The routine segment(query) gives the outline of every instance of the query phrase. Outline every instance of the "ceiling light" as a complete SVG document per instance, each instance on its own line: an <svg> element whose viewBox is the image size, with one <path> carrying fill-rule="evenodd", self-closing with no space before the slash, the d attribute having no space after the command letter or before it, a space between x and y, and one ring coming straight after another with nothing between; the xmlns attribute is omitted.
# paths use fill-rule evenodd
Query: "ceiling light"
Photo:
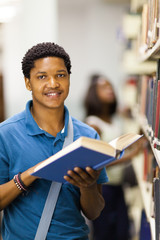
<svg viewBox="0 0 160 240"><path fill-rule="evenodd" d="M18 0L0 0L0 23L9 22L12 18L16 16L17 12L18 12L19 6L20 1Z"/></svg>
<svg viewBox="0 0 160 240"><path fill-rule="evenodd" d="M2 6L4 7L0 7L0 22L3 23L1 22L6 22L10 21L14 16L15 18L15 16L17 12L16 8L13 6Z"/></svg>

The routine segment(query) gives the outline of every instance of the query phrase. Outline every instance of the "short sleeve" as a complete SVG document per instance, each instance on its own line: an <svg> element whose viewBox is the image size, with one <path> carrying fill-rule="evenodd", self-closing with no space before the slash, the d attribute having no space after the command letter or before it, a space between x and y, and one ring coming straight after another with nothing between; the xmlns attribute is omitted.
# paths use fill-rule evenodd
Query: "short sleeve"
<svg viewBox="0 0 160 240"><path fill-rule="evenodd" d="M8 182L9 164L8 163L8 156L3 142L1 136L0 137L0 184L2 184Z"/></svg>
<svg viewBox="0 0 160 240"><path fill-rule="evenodd" d="M106 171L106 170L104 167L101 171L100 175L97 182L98 184L102 184L108 182L108 177Z"/></svg>

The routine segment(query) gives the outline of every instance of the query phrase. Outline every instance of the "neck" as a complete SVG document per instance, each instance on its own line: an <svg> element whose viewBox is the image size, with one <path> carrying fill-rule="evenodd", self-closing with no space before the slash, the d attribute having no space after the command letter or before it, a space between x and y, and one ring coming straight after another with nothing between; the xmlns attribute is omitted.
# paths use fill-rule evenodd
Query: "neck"
<svg viewBox="0 0 160 240"><path fill-rule="evenodd" d="M57 133L61 131L63 129L64 125L64 105L62 109L43 109L43 112L42 109L34 108L34 106L32 106L31 109L31 113L34 119L39 127L47 132L52 135L56 137Z"/></svg>
<svg viewBox="0 0 160 240"><path fill-rule="evenodd" d="M112 117L110 116L100 115L102 116L99 116L102 120L108 123L111 123L112 121Z"/></svg>
<svg viewBox="0 0 160 240"><path fill-rule="evenodd" d="M102 105L102 110L100 115L99 116L102 120L108 123L111 123L112 121L112 116L109 112L108 106L107 108L105 104L103 107Z"/></svg>

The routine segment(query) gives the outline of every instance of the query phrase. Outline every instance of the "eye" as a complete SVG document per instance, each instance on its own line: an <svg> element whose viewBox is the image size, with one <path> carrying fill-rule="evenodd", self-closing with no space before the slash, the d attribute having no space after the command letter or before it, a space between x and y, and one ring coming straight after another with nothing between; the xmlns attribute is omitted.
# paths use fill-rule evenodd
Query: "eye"
<svg viewBox="0 0 160 240"><path fill-rule="evenodd" d="M57 77L60 78L64 78L65 76L65 74L58 74Z"/></svg>
<svg viewBox="0 0 160 240"><path fill-rule="evenodd" d="M46 75L41 75L37 77L39 78L37 79L40 79L41 80L46 78Z"/></svg>

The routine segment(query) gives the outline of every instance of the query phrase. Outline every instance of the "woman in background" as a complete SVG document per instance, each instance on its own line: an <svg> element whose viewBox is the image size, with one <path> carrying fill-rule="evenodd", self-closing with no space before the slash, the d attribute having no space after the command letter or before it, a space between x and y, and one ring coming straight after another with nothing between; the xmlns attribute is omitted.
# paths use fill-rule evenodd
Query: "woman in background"
<svg viewBox="0 0 160 240"><path fill-rule="evenodd" d="M137 152L137 149L133 149L129 154L126 153L123 158L107 166L107 173L109 178L109 182L103 186L103 196L105 200L105 207L98 218L93 221L93 230L94 240L129 240L129 220L127 210L127 206L125 202L123 188L123 176L125 165L123 164L116 164L125 162L126 160L130 160L133 155ZM112 85L106 77L98 75L93 75L91 78L91 82L88 90L86 96L84 103L86 111L86 117L85 122L89 125L93 127L99 134L102 140L108 142L123 134L124 134L124 126L122 117L119 113L117 109L117 99Z"/></svg>

